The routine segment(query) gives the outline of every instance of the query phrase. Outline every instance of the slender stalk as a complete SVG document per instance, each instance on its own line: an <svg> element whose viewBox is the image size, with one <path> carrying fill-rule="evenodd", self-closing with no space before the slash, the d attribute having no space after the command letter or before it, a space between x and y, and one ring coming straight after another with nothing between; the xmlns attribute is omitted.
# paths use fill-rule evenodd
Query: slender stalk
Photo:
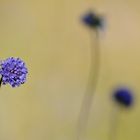
<svg viewBox="0 0 140 140"><path fill-rule="evenodd" d="M88 82L86 90L83 101L81 106L81 110L79 116L77 130L77 140L82 140L82 139L84 140L84 138L86 134L86 129L88 122L90 111L92 105L93 99L94 94L95 94L98 81L99 76L100 64L100 52L99 41L98 30L96 29L91 31L91 49L90 47L91 51L91 66L89 74ZM94 34L95 36L95 41L93 38Z"/></svg>
<svg viewBox="0 0 140 140"><path fill-rule="evenodd" d="M110 129L109 140L116 140L117 138L117 131L119 120L119 114L120 112L118 107L116 107L112 109L110 117Z"/></svg>

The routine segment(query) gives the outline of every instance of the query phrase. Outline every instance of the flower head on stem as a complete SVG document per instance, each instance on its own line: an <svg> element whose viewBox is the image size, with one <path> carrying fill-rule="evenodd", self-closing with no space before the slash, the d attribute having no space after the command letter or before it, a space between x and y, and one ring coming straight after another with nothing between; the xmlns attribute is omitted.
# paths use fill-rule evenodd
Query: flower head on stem
<svg viewBox="0 0 140 140"><path fill-rule="evenodd" d="M84 24L85 24L89 27L95 29L99 28L103 28L104 23L103 22L103 17L98 15L95 13L91 11L87 13L82 17L82 19Z"/></svg>
<svg viewBox="0 0 140 140"><path fill-rule="evenodd" d="M0 67L1 80L1 84L6 85L4 84L9 84L13 87L17 87L24 83L25 83L26 79L26 78L28 71L26 67L24 62L19 58L10 57L5 60L1 62Z"/></svg>
<svg viewBox="0 0 140 140"><path fill-rule="evenodd" d="M113 95L114 99L118 104L123 106L126 107L130 107L132 105L133 101L133 95L131 91L127 88L123 87L124 88L120 88L116 89Z"/></svg>

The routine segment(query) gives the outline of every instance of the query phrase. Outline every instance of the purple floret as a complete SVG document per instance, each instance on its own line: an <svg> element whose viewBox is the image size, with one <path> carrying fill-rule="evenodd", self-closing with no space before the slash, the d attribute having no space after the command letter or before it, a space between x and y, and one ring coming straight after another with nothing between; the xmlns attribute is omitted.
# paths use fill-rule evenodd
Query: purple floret
<svg viewBox="0 0 140 140"><path fill-rule="evenodd" d="M12 57L8 58L5 60L1 62L0 67L1 65L0 72L0 73L2 77L2 84L4 84L4 85L9 83L12 87L17 87L24 83L25 83L26 79L26 78L28 71L26 67L24 62L19 58L15 58Z"/></svg>
<svg viewBox="0 0 140 140"><path fill-rule="evenodd" d="M91 12L89 12L82 17L82 20L88 27L96 29L97 28L103 28L104 27L103 24L103 17L99 16L95 13L90 11Z"/></svg>

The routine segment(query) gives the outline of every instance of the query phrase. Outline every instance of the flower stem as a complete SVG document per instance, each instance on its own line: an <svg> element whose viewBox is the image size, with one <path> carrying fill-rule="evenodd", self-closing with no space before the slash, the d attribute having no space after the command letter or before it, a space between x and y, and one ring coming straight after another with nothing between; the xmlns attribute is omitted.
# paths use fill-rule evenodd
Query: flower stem
<svg viewBox="0 0 140 140"><path fill-rule="evenodd" d="M86 129L88 122L90 111L92 105L93 99L94 94L95 94L98 81L99 76L100 64L100 54L99 39L98 30L96 29L91 31L91 49L90 47L91 51L91 66L89 74L88 82L86 90L83 101L82 103L80 112L78 120L77 133L77 140L82 140L82 139L84 140L86 133ZM95 34L95 44L93 41L93 37Z"/></svg>
<svg viewBox="0 0 140 140"><path fill-rule="evenodd" d="M109 140L116 140L117 138L117 129L119 121L119 110L118 109L120 108L116 107L114 109L114 106L111 112L110 121L110 129Z"/></svg>

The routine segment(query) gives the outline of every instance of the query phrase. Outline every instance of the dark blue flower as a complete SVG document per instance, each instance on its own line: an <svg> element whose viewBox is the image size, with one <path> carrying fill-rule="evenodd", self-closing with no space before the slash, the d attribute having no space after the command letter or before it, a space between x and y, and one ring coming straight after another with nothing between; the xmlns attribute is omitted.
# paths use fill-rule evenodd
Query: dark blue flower
<svg viewBox="0 0 140 140"><path fill-rule="evenodd" d="M13 87L15 87L19 86L24 83L25 83L26 79L26 74L27 76L28 71L26 67L24 62L19 58L15 58L11 57L9 58L8 58L5 60L1 62L0 67L1 65L0 71L1 77L2 75L1 79L1 83L5 85L5 84L9 84Z"/></svg>
<svg viewBox="0 0 140 140"><path fill-rule="evenodd" d="M115 101L121 105L126 106L124 107L128 107L132 105L133 101L133 96L131 91L127 88L120 88L115 91L113 96L114 96Z"/></svg>
<svg viewBox="0 0 140 140"><path fill-rule="evenodd" d="M102 28L103 26L103 22L102 18L98 16L94 13L92 12L90 12L86 14L82 19L84 23L88 26L92 28Z"/></svg>

